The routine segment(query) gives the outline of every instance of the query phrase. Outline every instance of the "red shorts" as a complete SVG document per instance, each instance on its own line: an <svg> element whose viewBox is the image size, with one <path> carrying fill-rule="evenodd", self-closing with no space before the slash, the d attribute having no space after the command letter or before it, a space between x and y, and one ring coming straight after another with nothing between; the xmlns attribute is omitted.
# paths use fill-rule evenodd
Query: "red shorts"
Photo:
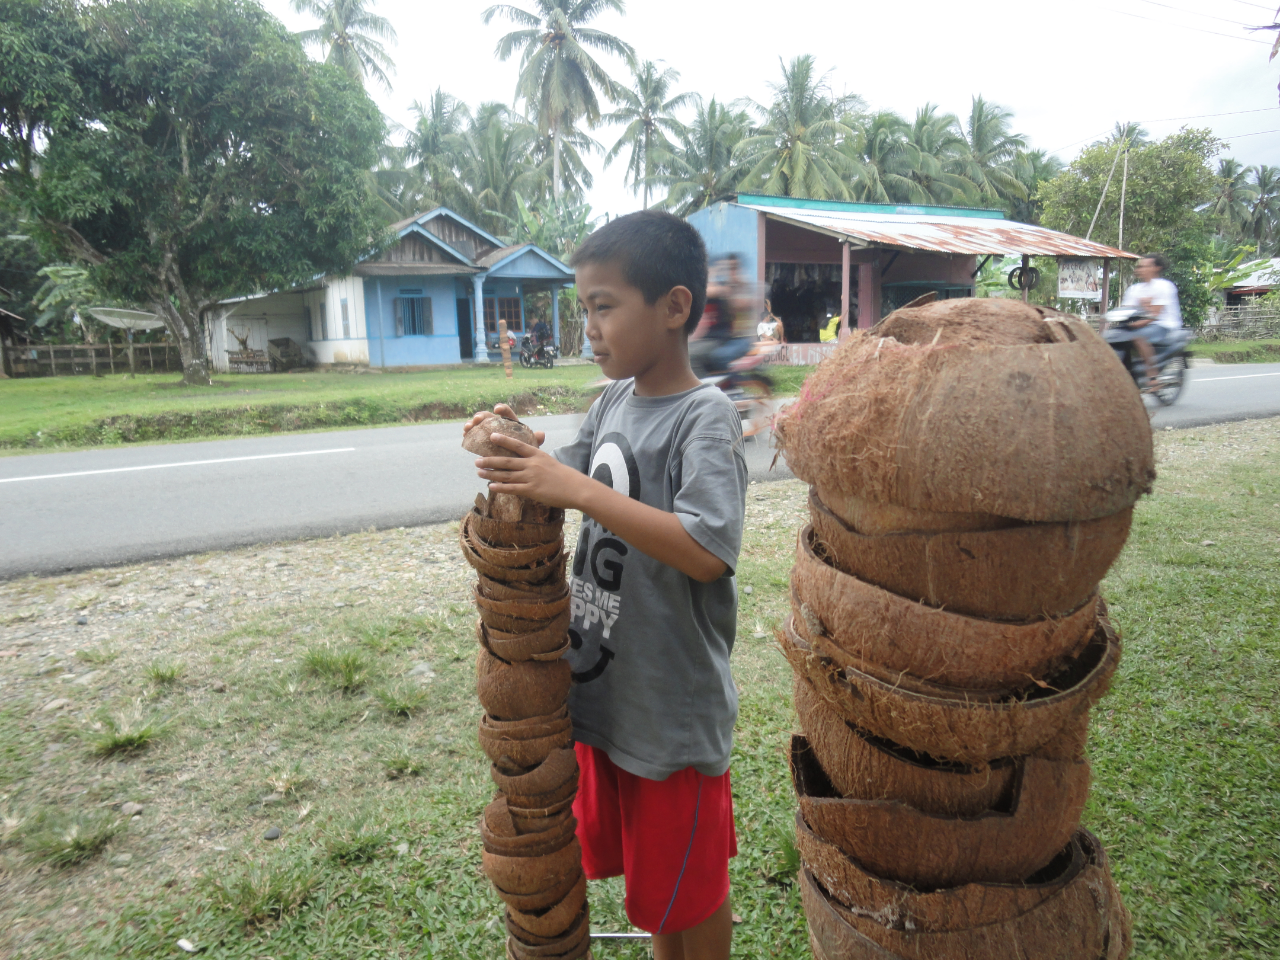
<svg viewBox="0 0 1280 960"><path fill-rule="evenodd" d="M636 927L654 933L676 933L705 921L724 903L729 891L728 862L737 852L729 771L712 778L688 767L659 782L640 777L617 767L603 750L579 743L575 746L580 769L579 790L573 805L585 874L590 879L626 876L626 915Z"/></svg>

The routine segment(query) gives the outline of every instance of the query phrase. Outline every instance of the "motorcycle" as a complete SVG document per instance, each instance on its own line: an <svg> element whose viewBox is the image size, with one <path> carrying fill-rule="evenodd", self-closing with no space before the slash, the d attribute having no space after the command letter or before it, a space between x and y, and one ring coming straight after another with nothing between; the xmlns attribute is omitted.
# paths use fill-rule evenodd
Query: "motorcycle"
<svg viewBox="0 0 1280 960"><path fill-rule="evenodd" d="M1146 365L1134 341L1138 338L1138 329L1132 326L1133 322L1147 318L1137 307L1120 307L1106 313L1102 336L1115 351L1141 392L1152 394L1161 405L1168 406L1176 402L1183 389L1190 356L1187 347L1194 338L1192 331L1182 328L1177 329L1166 344L1153 345L1155 352L1154 365L1156 372L1155 381L1149 384Z"/></svg>
<svg viewBox="0 0 1280 960"><path fill-rule="evenodd" d="M549 341L541 341L535 346L531 334L524 334L520 343L519 360L522 366L529 368L537 366L543 366L549 369L554 366L554 362L558 357L558 351L554 343Z"/></svg>
<svg viewBox="0 0 1280 960"><path fill-rule="evenodd" d="M708 361L711 355L709 350L691 350L691 360L695 372L703 383L716 385L733 401L742 421L744 437L750 438L767 429L772 418L773 381L763 369L781 350L781 343L758 341L753 343L747 353L730 363L726 370L711 370Z"/></svg>

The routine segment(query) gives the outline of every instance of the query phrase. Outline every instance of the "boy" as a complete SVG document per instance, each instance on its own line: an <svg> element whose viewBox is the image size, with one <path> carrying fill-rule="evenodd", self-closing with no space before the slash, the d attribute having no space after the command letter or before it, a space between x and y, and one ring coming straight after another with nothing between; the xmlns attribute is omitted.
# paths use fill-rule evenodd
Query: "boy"
<svg viewBox="0 0 1280 960"><path fill-rule="evenodd" d="M619 218L592 234L573 257L579 298L587 312L586 336L610 384L588 413L575 441L549 455L529 444L493 434L513 456L481 458L476 465L492 489L584 512L571 578L570 658L575 684L569 700L581 773L575 808L586 874L590 879L626 875L626 911L633 924L652 933L655 960L723 960L729 956L732 931L727 860L737 853L728 768L738 698L728 663L737 625L734 571L741 540L747 478L740 421L734 405L717 387L701 384L688 363L688 335L698 324L706 299L707 254L696 230L668 213L644 211Z"/></svg>

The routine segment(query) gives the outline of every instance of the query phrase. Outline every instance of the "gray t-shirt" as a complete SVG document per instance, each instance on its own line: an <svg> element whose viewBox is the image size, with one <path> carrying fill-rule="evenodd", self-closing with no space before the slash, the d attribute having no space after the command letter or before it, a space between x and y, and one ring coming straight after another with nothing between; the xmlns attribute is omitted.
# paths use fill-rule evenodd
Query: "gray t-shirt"
<svg viewBox="0 0 1280 960"><path fill-rule="evenodd" d="M553 451L562 462L643 503L677 515L691 537L728 566L725 575L706 585L638 551L585 515L571 572L570 662L575 683L569 698L576 740L603 749L618 766L641 777L659 781L688 766L714 777L728 769L738 699L728 663L735 636L737 601L734 573L741 543L747 478L740 419L732 402L717 388L705 385L679 394L657 398L635 396L633 380L611 383L590 410L574 442Z"/></svg>

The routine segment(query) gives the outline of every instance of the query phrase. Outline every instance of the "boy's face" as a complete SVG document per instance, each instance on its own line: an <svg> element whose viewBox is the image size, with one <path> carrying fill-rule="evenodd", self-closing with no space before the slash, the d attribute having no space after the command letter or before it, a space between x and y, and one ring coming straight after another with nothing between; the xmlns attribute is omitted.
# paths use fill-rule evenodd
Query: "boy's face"
<svg viewBox="0 0 1280 960"><path fill-rule="evenodd" d="M613 263L585 263L576 268L577 296L587 312L586 332L598 365L609 379L623 379L640 375L655 366L671 349L672 333L681 331L688 316L691 296L685 287L675 287L652 304L647 304L642 291L628 283L620 267Z"/></svg>

